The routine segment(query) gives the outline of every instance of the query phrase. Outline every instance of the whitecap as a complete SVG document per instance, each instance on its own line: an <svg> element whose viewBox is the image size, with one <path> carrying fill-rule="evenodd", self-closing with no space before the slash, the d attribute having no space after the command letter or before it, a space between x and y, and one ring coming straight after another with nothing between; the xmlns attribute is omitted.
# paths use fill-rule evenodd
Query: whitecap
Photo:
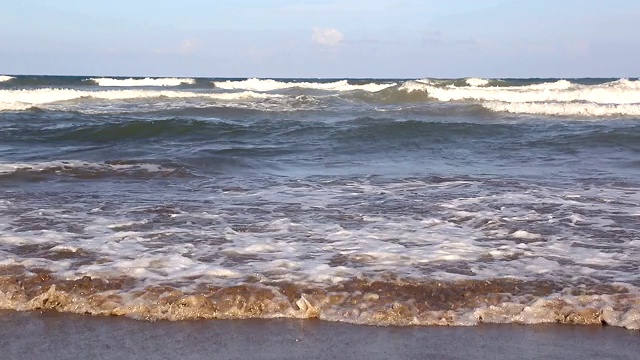
<svg viewBox="0 0 640 360"><path fill-rule="evenodd" d="M219 81L213 82L214 86L221 89L232 90L240 89L244 90L263 91L261 92L295 88L302 88L318 90L335 91L351 91L358 90L370 92L375 92L397 85L393 83L380 84L376 83L360 84L360 85L351 84L346 80L342 80L331 82L286 82L269 79L250 78L246 80L236 81L226 80L228 81Z"/></svg>
<svg viewBox="0 0 640 360"><path fill-rule="evenodd" d="M532 102L519 103L499 102L486 102L481 105L490 110L498 112L505 112L519 114L533 114L563 116L585 116L589 117L604 116L640 116L640 104L607 104L585 103L576 103Z"/></svg>
<svg viewBox="0 0 640 360"><path fill-rule="evenodd" d="M529 239L531 240L540 238L540 234L531 233L524 230L517 230L511 234L511 237L519 239Z"/></svg>
<svg viewBox="0 0 640 360"><path fill-rule="evenodd" d="M477 78L469 78L465 81L469 86L478 87L485 86L489 84L489 81L485 79Z"/></svg>
<svg viewBox="0 0 640 360"><path fill-rule="evenodd" d="M188 78L129 78L125 79L109 78L91 78L87 80L95 83L99 86L112 87L122 87L145 86L160 86L164 87L169 86L177 86L185 84L194 84L196 79Z"/></svg>
<svg viewBox="0 0 640 360"><path fill-rule="evenodd" d="M636 81L620 80L608 83L596 85L582 85L572 83L566 80L523 86L508 86L486 87L471 86L457 87L452 85L446 86L439 86L420 80L412 80L404 83L399 89L410 92L415 91L426 91L430 97L439 101L460 101L467 100L492 101L506 103L558 103L581 102L612 105L631 104L640 104L640 83Z"/></svg>
<svg viewBox="0 0 640 360"><path fill-rule="evenodd" d="M228 101L238 100L280 98L285 96L276 94L267 94L250 91L222 93L208 93L181 91L161 90L114 90L92 91L79 90L64 88L40 88L42 89L0 90L0 110L23 110L40 105L82 99L121 100L156 98L176 98L180 99L199 98Z"/></svg>

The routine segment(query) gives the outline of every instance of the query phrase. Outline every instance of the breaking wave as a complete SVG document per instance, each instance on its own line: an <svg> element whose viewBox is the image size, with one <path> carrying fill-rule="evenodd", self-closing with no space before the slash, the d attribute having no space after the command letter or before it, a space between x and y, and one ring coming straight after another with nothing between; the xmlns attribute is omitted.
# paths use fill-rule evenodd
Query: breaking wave
<svg viewBox="0 0 640 360"><path fill-rule="evenodd" d="M164 87L173 86L177 86L185 84L195 84L195 79L189 78L129 78L125 79L109 78L91 78L87 80L95 83L99 86L112 87L131 87L138 86L142 87L151 86L160 86Z"/></svg>
<svg viewBox="0 0 640 360"><path fill-rule="evenodd" d="M616 116L640 116L640 104L608 104L586 103L551 103L547 102L517 103L493 102L486 102L481 105L490 110L498 112L506 112L520 114L534 114L558 116L582 116L593 117Z"/></svg>
<svg viewBox="0 0 640 360"><path fill-rule="evenodd" d="M109 100L127 102L126 100L160 98L166 99L164 109L185 108L185 102L179 99L200 98L200 106L208 106L207 100L232 101L245 101L239 105L263 111L311 110L325 107L358 106L374 103L383 105L375 111L404 110L413 111L417 106L428 112L456 112L461 104L465 111L479 112L499 112L519 114L536 114L548 116L608 117L615 116L640 116L640 80L621 79L613 81L604 80L590 82L589 79L567 80L514 79L506 80L467 78L454 80L426 79L393 82L356 80L323 81L299 80L252 79L213 81L215 89L113 89L97 90L91 87L73 86L58 88L53 87L0 90L0 111L21 111L44 105L83 99ZM91 78L101 86L174 86L193 83L194 79L178 78L153 78L135 79ZM85 107L80 111L114 111L113 106L106 109L103 101L89 109ZM134 108L117 104L118 111L130 111ZM266 100L261 102L251 100ZM269 101L276 98L281 100Z"/></svg>
<svg viewBox="0 0 640 360"><path fill-rule="evenodd" d="M466 83L470 86L478 87L483 86L485 86L489 84L489 80L478 78L468 78L467 80L466 78Z"/></svg>
<svg viewBox="0 0 640 360"><path fill-rule="evenodd" d="M485 79L466 79L467 86L458 86L449 83L444 86L441 82L427 79L406 81L397 90L409 93L426 93L431 100L443 102L468 101L479 101L482 106L492 111L531 114L570 116L636 116L640 114L640 81L623 79L596 85L587 85L575 83L565 80L518 86L487 86Z"/></svg>
<svg viewBox="0 0 640 360"><path fill-rule="evenodd" d="M565 80L560 80L556 82L522 86L498 87L479 87L475 86L465 87L449 86L443 87L420 81L410 81L403 84L399 89L410 92L415 91L426 91L430 97L440 101L461 101L466 100L497 101L511 103L538 102L564 102L583 101L601 104L640 104L640 81L619 80L615 82L598 85L585 85L575 84Z"/></svg>
<svg viewBox="0 0 640 360"><path fill-rule="evenodd" d="M172 167L168 167L160 164L148 163L127 160L126 161L91 162L76 160L62 160L58 161L54 161L34 163L0 163L0 179L19 178L21 179L28 178L32 180L36 180L40 177L55 176L65 176L86 179L125 176L125 177L148 178L155 176L182 175L183 169Z"/></svg>
<svg viewBox="0 0 640 360"><path fill-rule="evenodd" d="M1 75L0 76L0 82L5 82L13 79L15 78L11 76Z"/></svg>
<svg viewBox="0 0 640 360"><path fill-rule="evenodd" d="M226 81L217 81L213 82L215 87L228 90L234 90L238 89L242 90L265 91L270 91L294 88L300 88L331 91L353 91L358 90L370 92L375 92L397 85L393 83L380 84L376 83L356 84L350 84L348 80L342 80L331 82L286 82L269 79L264 79L252 78L247 80L235 81L228 80Z"/></svg>
<svg viewBox="0 0 640 360"><path fill-rule="evenodd" d="M210 99L228 101L250 99L265 99L283 97L283 95L258 93L249 91L226 93L197 92L145 90L119 90L91 91L68 89L42 88L43 89L23 90L0 90L0 110L22 110L40 105L86 98L109 100L120 100L154 98L172 98L176 99L199 98L206 98Z"/></svg>
<svg viewBox="0 0 640 360"><path fill-rule="evenodd" d="M141 288L135 278L96 278L88 276L67 280L57 278L46 272L16 274L20 269L9 266L1 269L4 274L0 276L0 308L24 311L40 309L48 309L72 313L108 316L117 315L143 320L177 320L267 318L309 318L372 325L451 325L466 326L484 323L510 323L537 324L541 323L606 324L632 329L640 329L640 297L621 286L608 286L597 289L564 287L560 284L542 281L537 282L508 279L449 281L416 281L408 279L356 279L326 286L309 284L252 282L229 286L206 285L189 291L170 285L152 285ZM73 255L73 249L57 249L61 256Z"/></svg>

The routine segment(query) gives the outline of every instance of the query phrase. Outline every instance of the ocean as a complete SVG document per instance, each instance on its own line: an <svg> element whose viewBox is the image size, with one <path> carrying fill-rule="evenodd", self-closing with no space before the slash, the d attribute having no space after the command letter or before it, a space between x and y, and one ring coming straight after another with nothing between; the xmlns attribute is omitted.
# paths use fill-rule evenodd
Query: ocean
<svg viewBox="0 0 640 360"><path fill-rule="evenodd" d="M603 324L640 330L640 79L281 79L151 78L0 75L0 308L15 310L47 309L86 315L120 315L143 320L241 319L248 318L309 318L369 325L474 325L484 323L550 323Z"/></svg>

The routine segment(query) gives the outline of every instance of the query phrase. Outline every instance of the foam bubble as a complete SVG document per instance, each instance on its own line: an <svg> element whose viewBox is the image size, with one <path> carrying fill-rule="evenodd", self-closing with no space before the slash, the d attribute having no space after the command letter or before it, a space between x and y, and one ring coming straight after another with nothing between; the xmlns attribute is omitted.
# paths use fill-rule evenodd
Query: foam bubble
<svg viewBox="0 0 640 360"><path fill-rule="evenodd" d="M0 82L4 82L14 79L15 77L3 75L0 75Z"/></svg>
<svg viewBox="0 0 640 360"><path fill-rule="evenodd" d="M91 78L87 81L92 81L100 86L113 87L154 86L177 86L185 84L195 84L195 79L189 78L146 78L140 79L130 78L126 79L106 78Z"/></svg>
<svg viewBox="0 0 640 360"><path fill-rule="evenodd" d="M251 79L239 81L223 81L213 82L215 87L228 90L241 89L245 90L262 91L261 92L294 88L301 88L331 91L351 91L358 90L370 92L376 92L396 85L395 83L383 84L372 83L359 85L349 84L347 80L343 80L325 83L319 82L285 82L268 79L249 78Z"/></svg>

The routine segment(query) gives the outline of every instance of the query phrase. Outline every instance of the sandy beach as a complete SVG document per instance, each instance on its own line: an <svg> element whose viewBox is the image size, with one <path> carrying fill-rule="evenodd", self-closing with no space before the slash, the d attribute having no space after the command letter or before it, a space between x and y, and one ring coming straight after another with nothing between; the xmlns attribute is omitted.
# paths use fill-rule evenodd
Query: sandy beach
<svg viewBox="0 0 640 360"><path fill-rule="evenodd" d="M138 321L120 317L96 317L51 313L2 311L0 315L0 347L5 359L261 359L529 359L636 359L640 351L640 334L636 331L603 326L537 325L486 325L471 327L384 327L364 326L309 320L258 320L159 322Z"/></svg>

